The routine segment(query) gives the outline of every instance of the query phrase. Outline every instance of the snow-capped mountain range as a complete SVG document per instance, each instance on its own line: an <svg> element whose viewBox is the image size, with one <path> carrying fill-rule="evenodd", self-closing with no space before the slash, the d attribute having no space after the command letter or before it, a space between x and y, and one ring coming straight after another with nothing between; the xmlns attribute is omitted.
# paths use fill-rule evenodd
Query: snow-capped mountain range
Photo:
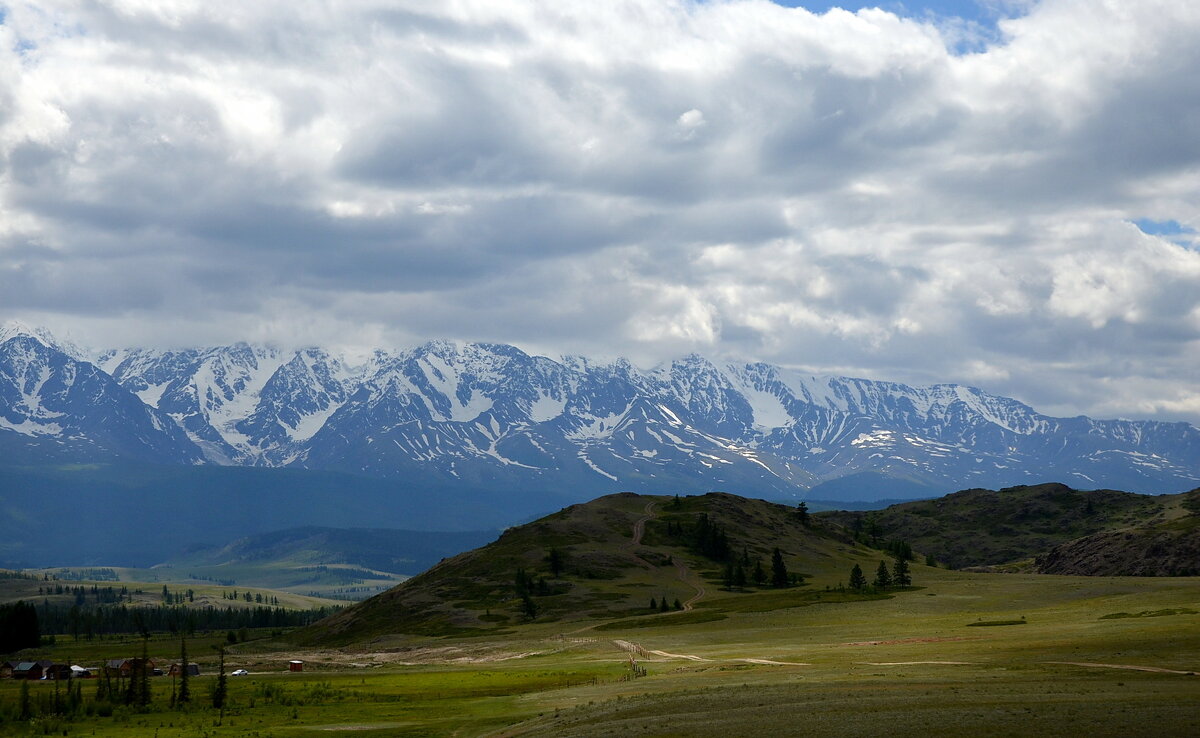
<svg viewBox="0 0 1200 738"><path fill-rule="evenodd" d="M626 362L596 363L578 357L552 361L507 345L431 342L414 348L379 352L357 363L314 347L290 353L248 344L176 351L128 349L89 354L44 332L10 323L0 330L0 464L129 459L172 464L212 464L320 469L423 483L499 490L554 489L578 500L618 490L698 492L715 489L776 498L800 495L855 497L853 480L862 480L862 499L1060 479L1075 486L1167 493L1200 486L1200 429L1185 423L1048 417L1017 401L955 384L923 387L840 377L816 377L761 363L719 365L694 355L645 371ZM834 484L839 495L820 495Z"/></svg>

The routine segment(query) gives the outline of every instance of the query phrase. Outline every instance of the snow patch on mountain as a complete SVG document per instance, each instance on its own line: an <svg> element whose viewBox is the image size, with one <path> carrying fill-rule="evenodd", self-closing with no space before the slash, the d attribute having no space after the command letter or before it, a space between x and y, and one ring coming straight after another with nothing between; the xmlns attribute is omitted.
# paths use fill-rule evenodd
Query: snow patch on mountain
<svg viewBox="0 0 1200 738"><path fill-rule="evenodd" d="M535 400L530 404L528 414L530 420L536 423L548 422L562 415L566 406L566 399L556 398L548 394L539 394Z"/></svg>

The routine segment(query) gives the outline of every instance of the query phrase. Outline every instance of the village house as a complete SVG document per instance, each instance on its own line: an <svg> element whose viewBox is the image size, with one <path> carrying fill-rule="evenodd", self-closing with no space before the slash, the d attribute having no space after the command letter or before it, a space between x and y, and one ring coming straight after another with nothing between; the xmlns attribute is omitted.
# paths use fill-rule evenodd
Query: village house
<svg viewBox="0 0 1200 738"><path fill-rule="evenodd" d="M124 659L112 659L106 662L103 668L104 675L113 676L118 676L122 678L129 678L141 664L142 659L138 658L128 658ZM152 673L154 668L155 662L151 659L146 659L146 668Z"/></svg>
<svg viewBox="0 0 1200 738"><path fill-rule="evenodd" d="M44 668L39 662L20 662L13 668L12 677L15 679L21 679L38 680L43 676Z"/></svg>
<svg viewBox="0 0 1200 738"><path fill-rule="evenodd" d="M200 676L200 669L198 663L187 663L187 674L190 676ZM181 675L180 663L176 662L171 664L168 673L171 676L177 676Z"/></svg>
<svg viewBox="0 0 1200 738"><path fill-rule="evenodd" d="M72 671L70 665L63 663L52 663L44 667L43 678L54 680L66 680L72 678Z"/></svg>

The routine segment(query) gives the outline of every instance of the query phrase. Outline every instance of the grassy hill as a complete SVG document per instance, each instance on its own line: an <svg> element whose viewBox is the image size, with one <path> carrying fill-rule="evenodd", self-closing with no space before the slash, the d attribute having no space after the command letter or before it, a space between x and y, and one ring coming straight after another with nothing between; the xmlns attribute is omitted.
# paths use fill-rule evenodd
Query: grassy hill
<svg viewBox="0 0 1200 738"><path fill-rule="evenodd" d="M953 567L984 566L1031 559L1067 542L1096 534L1168 523L1191 514L1183 503L1192 493L1152 496L1110 490L1080 491L1058 483L1007 488L1000 490L970 489L935 499L897 504L876 512L821 512L815 517L844 526L865 539L883 541L894 539L907 541L913 548Z"/></svg>
<svg viewBox="0 0 1200 738"><path fill-rule="evenodd" d="M650 599L689 610L700 594L709 598L724 585L726 564L710 542L707 548L699 539L701 530L719 531L729 552L729 563L742 566L748 580L740 592L780 593L804 591L800 589L775 590L767 583L755 584L753 574L757 566L770 576L773 551L778 546L788 572L808 579L816 574L846 577L857 557L881 555L855 546L837 524L801 523L793 507L714 492L702 496L679 498L618 494L570 507L531 523L507 530L495 543L446 560L430 570L303 632L299 639L311 643L351 643L396 634L497 634L530 622L584 621L650 615ZM713 609L679 614L679 623L720 616ZM531 608L520 594L519 578L526 581Z"/></svg>

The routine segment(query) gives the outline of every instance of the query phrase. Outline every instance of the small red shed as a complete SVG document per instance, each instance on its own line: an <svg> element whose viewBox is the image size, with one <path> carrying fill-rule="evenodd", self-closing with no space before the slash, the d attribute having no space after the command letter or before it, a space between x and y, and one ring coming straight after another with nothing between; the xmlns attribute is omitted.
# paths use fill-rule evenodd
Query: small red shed
<svg viewBox="0 0 1200 738"><path fill-rule="evenodd" d="M294 672L302 672L303 670L304 662L300 660L289 660L289 671Z"/></svg>

